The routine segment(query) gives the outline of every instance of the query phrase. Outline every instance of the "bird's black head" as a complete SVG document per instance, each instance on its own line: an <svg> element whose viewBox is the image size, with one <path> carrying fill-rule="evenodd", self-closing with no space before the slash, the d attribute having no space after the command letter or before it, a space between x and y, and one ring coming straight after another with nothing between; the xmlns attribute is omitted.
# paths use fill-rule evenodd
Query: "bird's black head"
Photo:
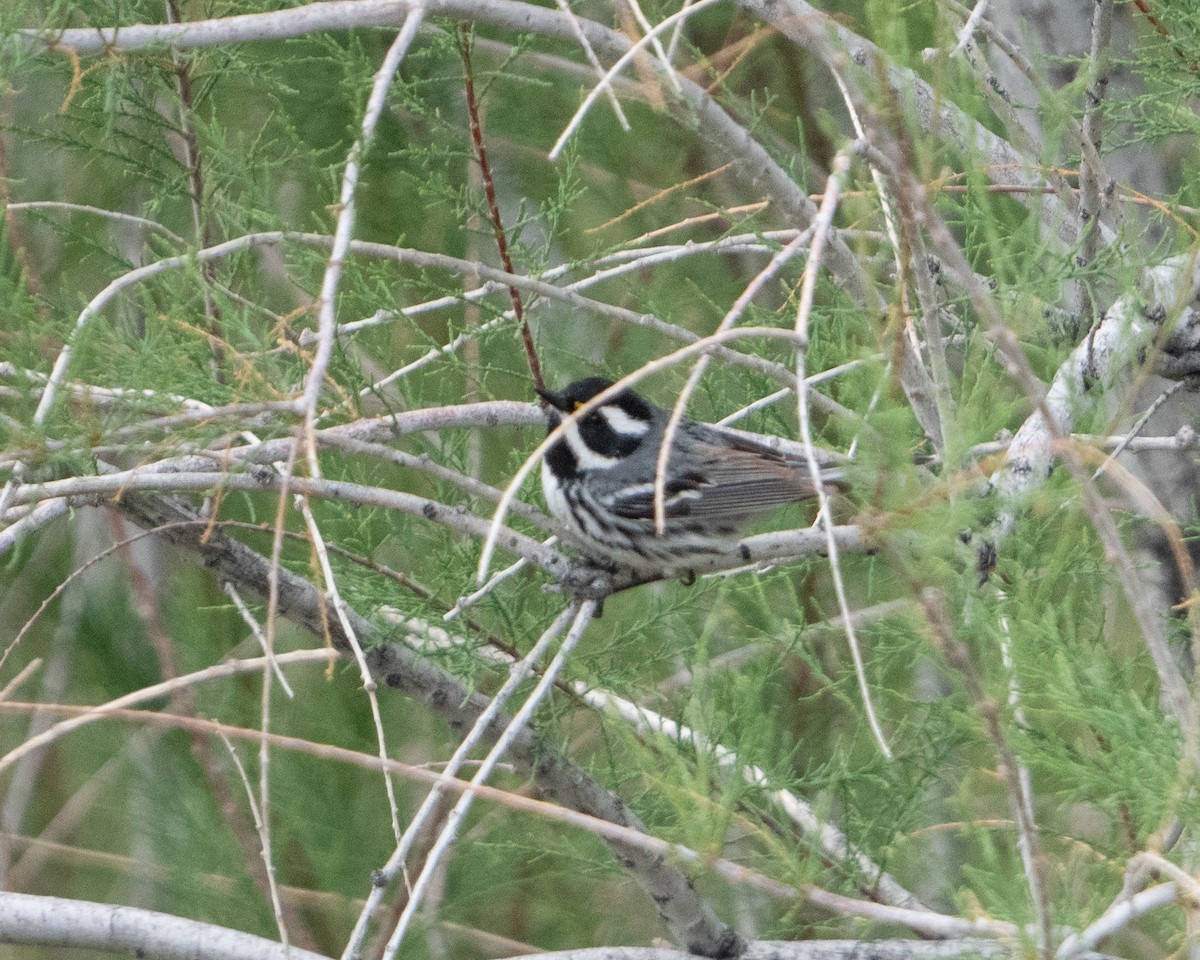
<svg viewBox="0 0 1200 960"><path fill-rule="evenodd" d="M613 381L600 377L588 377L573 382L557 393L547 390L537 390L538 395L553 408L564 413L572 413L605 390L613 386ZM616 408L634 421L641 423L649 423L653 417L653 407L632 390L625 389L610 398L599 409Z"/></svg>
<svg viewBox="0 0 1200 960"><path fill-rule="evenodd" d="M568 440L559 441L547 454L547 461L560 474L572 473L579 469L606 469L620 458L629 456L640 444L650 429L654 414L652 406L631 390L622 390L579 420L577 425L578 437L584 445L576 450ZM571 383L560 392L537 390L539 396L550 406L549 425L552 431L561 421L560 413L573 413L590 400L613 385L612 381L599 377L589 377Z"/></svg>
<svg viewBox="0 0 1200 960"><path fill-rule="evenodd" d="M573 412L586 402L613 385L613 381L600 377L589 377L572 382L560 392L556 392L540 389L536 391L540 397L554 408L563 412L569 413Z"/></svg>

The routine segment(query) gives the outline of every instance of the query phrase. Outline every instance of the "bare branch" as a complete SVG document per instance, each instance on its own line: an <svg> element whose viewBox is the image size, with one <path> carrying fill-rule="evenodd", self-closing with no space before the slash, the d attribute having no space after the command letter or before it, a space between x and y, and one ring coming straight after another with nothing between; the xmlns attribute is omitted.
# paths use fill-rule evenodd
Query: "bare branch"
<svg viewBox="0 0 1200 960"><path fill-rule="evenodd" d="M1092 264L1100 250L1101 242L1100 224L1102 196L1107 195L1108 179L1100 160L1103 124L1102 110L1108 83L1108 65L1114 3L1110 0L1096 0L1091 6L1092 14L1091 54L1088 60L1088 81L1082 135L1090 149L1083 153L1080 170L1079 233L1081 243L1076 262L1082 268ZM1080 281L1081 300L1079 310L1089 323L1099 317L1101 310L1095 279L1085 276Z"/></svg>
<svg viewBox="0 0 1200 960"><path fill-rule="evenodd" d="M711 907L698 896L686 874L660 854L618 839L609 841L620 862L654 899L676 937L694 952L715 958L736 954L741 939L718 920ZM434 666L403 645L381 642L372 625L347 609L346 615L367 649L367 661L380 687L417 698L451 722L470 724L487 708L488 699ZM643 824L616 795L602 787L573 763L527 731L509 746L509 755L521 770L532 772L542 794L572 808L638 832ZM272 571L269 559L218 532L208 537L189 526L164 527L166 539L197 554L219 576L266 596ZM349 648L334 613L312 585L283 568L277 568L279 613L316 636L327 637L341 649ZM130 495L122 498L119 508L140 525L150 528L196 518L194 512L183 504L164 498ZM507 717L490 725L485 736L493 743L508 724Z"/></svg>
<svg viewBox="0 0 1200 960"><path fill-rule="evenodd" d="M456 777L470 754L483 739L488 729L497 719L520 683L528 677L555 638L559 636L576 613L576 606L567 606L548 627L523 659L510 667L509 676L460 742L451 757L442 765L441 772L444 778ZM405 868L407 860L418 838L438 809L445 789L436 783L410 819L387 862L376 874L371 891L343 951L343 960L352 960L360 955L369 922L379 906L388 887ZM410 902L415 894L409 889Z"/></svg>
<svg viewBox="0 0 1200 960"><path fill-rule="evenodd" d="M9 892L0 892L0 942L45 947L70 947L131 954L151 960L275 960L328 960L322 955L223 927L139 908Z"/></svg>
<svg viewBox="0 0 1200 960"><path fill-rule="evenodd" d="M997 704L987 693L972 660L969 648L955 638L945 599L939 591L929 587L921 594L921 602L932 633L948 663L958 671L991 740L998 762L998 774L1004 784L1010 812L1017 826L1019 847L1029 888L1030 899L1037 919L1038 946L1046 960L1052 956L1054 937L1051 916L1051 905L1046 874L1047 863L1035 820L1032 797L1027 791L1028 781L1022 778L1020 764L1009 746L1001 725Z"/></svg>
<svg viewBox="0 0 1200 960"><path fill-rule="evenodd" d="M384 951L383 960L394 960L437 867L453 842L474 799L472 788L485 783L498 763L528 727L534 713L549 694L568 657L579 642L598 609L595 601L572 601L560 620L565 627L567 618L571 620L570 628L559 649L544 670L534 689L500 735L447 818L446 823L410 891L408 902ZM509 675L514 687L531 671L536 661L532 655L514 666Z"/></svg>
<svg viewBox="0 0 1200 960"><path fill-rule="evenodd" d="M1006 944L992 940L974 939L953 939L930 941L892 939L888 940L819 940L785 941L760 940L749 943L739 960L951 960L955 958L982 957L991 960L1020 957L1020 944ZM655 947L621 946L562 951L527 955L521 960L688 960L688 955L674 950ZM1101 954L1085 954L1086 960L1107 960Z"/></svg>

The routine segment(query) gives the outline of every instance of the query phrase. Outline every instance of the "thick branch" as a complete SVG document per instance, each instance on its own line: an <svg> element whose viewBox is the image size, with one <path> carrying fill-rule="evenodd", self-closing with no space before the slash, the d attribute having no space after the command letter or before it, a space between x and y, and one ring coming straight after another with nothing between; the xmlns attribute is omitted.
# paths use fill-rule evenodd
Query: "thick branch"
<svg viewBox="0 0 1200 960"><path fill-rule="evenodd" d="M150 960L327 960L321 955L227 928L139 908L9 892L0 894L0 942L35 946L84 948L131 955Z"/></svg>
<svg viewBox="0 0 1200 960"><path fill-rule="evenodd" d="M749 945L739 960L950 960L961 957L981 957L990 960L1021 956L1021 945L969 938L942 941L890 940L870 941L848 940L776 941L756 941ZM671 949L620 946L564 951L526 956L522 960L688 960L687 955ZM1109 960L1102 955L1092 953L1079 960Z"/></svg>
<svg viewBox="0 0 1200 960"><path fill-rule="evenodd" d="M737 956L743 945L742 939L718 919L710 906L696 894L688 877L663 857L616 840L607 841L616 858L653 899L676 939L694 953L717 958ZM456 727L471 724L487 706L488 699L401 644L390 643L373 624L347 609L348 619L367 651L366 658L372 676L380 685L419 700ZM523 772L532 773L540 792L566 806L640 831L645 827L619 797L596 782L576 764L527 731L510 748L510 758ZM198 555L217 576L267 597L270 572L268 558L218 532L206 537L202 526L173 526L162 531L165 539ZM343 650L349 646L335 615L312 584L281 567L277 571L279 614ZM171 498L130 495L122 498L118 507L137 524L148 529L199 518L190 506ZM487 737L493 743L510 721L502 715L488 728Z"/></svg>
<svg viewBox="0 0 1200 960"><path fill-rule="evenodd" d="M992 182L1017 188L1014 197L1037 207L1045 227L1067 245L1076 241L1076 223L1042 195L1047 180L1038 172L1036 162L974 120L913 71L895 65L879 47L850 30L833 17L802 0L739 0L739 5L755 13L795 43L813 51L822 60L857 85L856 97L883 94L887 101L904 104L924 133L948 140L962 153L980 158ZM852 64L862 68L854 73L847 70Z"/></svg>
<svg viewBox="0 0 1200 960"><path fill-rule="evenodd" d="M1179 256L1147 271L1141 297L1130 293L1117 301L1107 312L1102 322L1076 347L1060 367L1041 406L1020 427L1006 451L1004 467L991 478L989 493L998 498L1003 510L992 530L993 544L1009 534L1014 522L1013 503L1045 482L1052 465L1053 439L1070 434L1077 420L1100 403L1110 401L1132 382L1137 367L1151 358L1159 375L1175 379L1200 374L1200 273L1193 255Z"/></svg>

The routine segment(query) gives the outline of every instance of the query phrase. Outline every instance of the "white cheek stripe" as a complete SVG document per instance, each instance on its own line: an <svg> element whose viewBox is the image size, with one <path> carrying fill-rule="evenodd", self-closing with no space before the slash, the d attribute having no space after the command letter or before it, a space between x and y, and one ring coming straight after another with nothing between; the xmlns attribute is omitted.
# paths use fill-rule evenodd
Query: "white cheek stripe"
<svg viewBox="0 0 1200 960"><path fill-rule="evenodd" d="M578 469L583 470L601 470L610 469L618 464L619 458L604 456L595 452L583 440L576 425L572 424L565 428L564 437L569 448L576 458Z"/></svg>
<svg viewBox="0 0 1200 960"><path fill-rule="evenodd" d="M542 468L542 484L548 507L553 515L562 521L568 524L572 523L571 512L560 483L553 473L548 463L543 459Z"/></svg>
<svg viewBox="0 0 1200 960"><path fill-rule="evenodd" d="M649 430L650 426L649 422L631 417L620 407L610 405L600 407L599 412L605 419L612 430L618 434L628 436L642 436Z"/></svg>

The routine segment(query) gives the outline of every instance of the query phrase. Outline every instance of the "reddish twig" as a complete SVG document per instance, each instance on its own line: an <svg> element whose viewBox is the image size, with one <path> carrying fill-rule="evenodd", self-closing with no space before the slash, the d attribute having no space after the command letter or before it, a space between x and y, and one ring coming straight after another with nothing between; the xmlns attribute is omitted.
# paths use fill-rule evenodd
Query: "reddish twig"
<svg viewBox="0 0 1200 960"><path fill-rule="evenodd" d="M1161 37L1171 43L1174 51L1181 60L1188 61L1188 68L1192 73L1200 72L1200 64L1194 59L1190 59L1181 47L1173 41L1168 30L1158 18L1150 9L1146 0L1134 0L1134 5L1144 16L1149 23Z"/></svg>
<svg viewBox="0 0 1200 960"><path fill-rule="evenodd" d="M176 50L171 53L180 105L178 133L182 141L196 242L205 248L217 242L211 219L204 207L205 184L202 160L194 117L195 112L191 65L184 55ZM212 367L214 377L220 385L228 383L228 376L221 309L212 296L212 288L216 283L216 264L207 261L200 266L204 282L204 301L206 321L206 331L213 356ZM166 0L167 23L182 23L183 17L179 0Z"/></svg>
<svg viewBox="0 0 1200 960"><path fill-rule="evenodd" d="M468 109L471 137L485 190L489 213L503 269L510 274L515 273L497 201L494 182L483 138L478 106L474 87L469 26L465 23L460 26L459 47L464 66L465 94ZM531 331L525 316L520 291L511 284L508 288L515 315L520 325L522 338L535 386L539 390L545 387L541 369Z"/></svg>

